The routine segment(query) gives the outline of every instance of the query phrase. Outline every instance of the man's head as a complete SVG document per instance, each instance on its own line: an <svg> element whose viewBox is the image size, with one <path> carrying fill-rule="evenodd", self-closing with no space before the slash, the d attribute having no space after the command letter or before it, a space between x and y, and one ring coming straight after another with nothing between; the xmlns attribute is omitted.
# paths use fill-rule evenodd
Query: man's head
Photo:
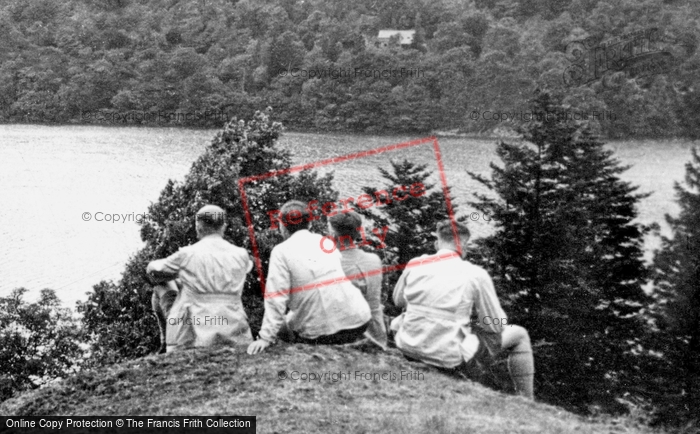
<svg viewBox="0 0 700 434"><path fill-rule="evenodd" d="M341 250L347 247L354 248L355 246L352 242L352 240L357 240L360 236L358 229L362 227L362 218L356 211L349 211L336 214L328 219L329 228L332 235L338 236L339 240L338 241L341 246Z"/></svg>
<svg viewBox="0 0 700 434"><path fill-rule="evenodd" d="M283 237L286 239L299 230L308 229L310 226L310 215L305 203L297 200L292 200L287 202L281 207L280 211L284 219L285 224L279 226Z"/></svg>
<svg viewBox="0 0 700 434"><path fill-rule="evenodd" d="M461 255L463 258L466 254L467 247L470 236L470 232L468 228L465 224L455 221L454 222L456 233L453 229L453 222L448 219L438 223L436 232L437 238L436 246L438 250L441 249L447 249L459 252L461 251Z"/></svg>
<svg viewBox="0 0 700 434"><path fill-rule="evenodd" d="M208 235L217 233L222 236L226 227L226 212L221 208L214 205L206 205L199 210L196 215L196 230L198 238L200 239Z"/></svg>
<svg viewBox="0 0 700 434"><path fill-rule="evenodd" d="M356 211L349 211L336 214L328 219L330 227L333 233L338 236L349 236L353 239L357 239L359 236L358 228L362 227L362 218Z"/></svg>

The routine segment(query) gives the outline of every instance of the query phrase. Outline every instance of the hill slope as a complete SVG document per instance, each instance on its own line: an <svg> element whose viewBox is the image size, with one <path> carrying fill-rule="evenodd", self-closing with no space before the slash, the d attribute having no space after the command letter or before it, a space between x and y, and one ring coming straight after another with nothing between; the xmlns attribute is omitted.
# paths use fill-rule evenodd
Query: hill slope
<svg viewBox="0 0 700 434"><path fill-rule="evenodd" d="M587 420L553 406L499 393L472 382L456 380L424 365L406 361L394 350L387 353L366 352L350 347L319 347L281 344L261 355L249 356L241 349L224 348L153 356L80 373L76 376L42 389L28 392L0 404L1 415L258 415L258 433L353 433L376 432L389 433L536 432L551 433L647 432L629 422ZM307 373L328 374L319 381L290 380ZM281 380L283 370L289 378ZM401 370L408 376L401 380Z"/></svg>

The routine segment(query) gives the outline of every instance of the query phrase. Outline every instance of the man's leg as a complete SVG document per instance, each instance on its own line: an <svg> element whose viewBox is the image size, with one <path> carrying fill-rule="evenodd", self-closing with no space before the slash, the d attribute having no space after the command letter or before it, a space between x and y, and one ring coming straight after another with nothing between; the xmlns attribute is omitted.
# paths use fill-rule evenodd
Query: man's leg
<svg viewBox="0 0 700 434"><path fill-rule="evenodd" d="M502 349L508 353L508 368L517 393L534 400L533 382L534 384L534 362L529 335L526 329L520 326L512 325L508 325L502 333Z"/></svg>
<svg viewBox="0 0 700 434"><path fill-rule="evenodd" d="M161 344L158 353L166 353L166 330L167 318L171 308L178 294L178 287L175 280L172 280L161 285L154 286L151 304L152 302L152 308L158 322L160 333L160 342Z"/></svg>

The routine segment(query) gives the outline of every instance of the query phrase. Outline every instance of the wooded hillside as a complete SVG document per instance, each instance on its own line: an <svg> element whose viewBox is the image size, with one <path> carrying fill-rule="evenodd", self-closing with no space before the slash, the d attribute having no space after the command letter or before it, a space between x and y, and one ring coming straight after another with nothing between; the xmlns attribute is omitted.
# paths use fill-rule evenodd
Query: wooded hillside
<svg viewBox="0 0 700 434"><path fill-rule="evenodd" d="M537 87L565 95L572 112L594 118L607 137L700 136L700 57L697 52L700 2L674 0L472 0L393 0L389 1L291 0L108 0L8 0L0 5L0 122L166 124L220 127L230 116L250 117L255 109L271 105L287 127L299 130L418 133L444 129L475 133L527 121L527 101ZM382 29L416 30L412 44L402 45L396 36L384 48L376 38ZM577 69L581 54L593 60L594 80L582 82ZM634 45L633 58L615 64L621 52ZM518 118L514 123L502 123L494 113Z"/></svg>

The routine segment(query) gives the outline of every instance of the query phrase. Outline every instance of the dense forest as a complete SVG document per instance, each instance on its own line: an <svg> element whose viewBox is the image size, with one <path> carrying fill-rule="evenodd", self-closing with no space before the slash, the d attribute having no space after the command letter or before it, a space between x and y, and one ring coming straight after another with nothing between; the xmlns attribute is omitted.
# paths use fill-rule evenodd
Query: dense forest
<svg viewBox="0 0 700 434"><path fill-rule="evenodd" d="M259 107L272 106L285 126L299 130L413 133L450 130L471 133L489 132L500 126L515 127L527 119L527 101L537 89L564 96L572 112L592 117L601 134L609 138L700 136L700 56L697 52L700 2L689 0L391 0L387 1L255 0L5 0L0 6L0 122L169 124L221 127L230 116L249 117ZM403 45L396 36L380 45L377 36L382 29L416 30L412 43ZM493 113L509 113L515 122L501 123ZM580 62L594 75L581 80ZM631 56L620 62L620 52L632 46ZM473 112L493 114L474 117Z"/></svg>

